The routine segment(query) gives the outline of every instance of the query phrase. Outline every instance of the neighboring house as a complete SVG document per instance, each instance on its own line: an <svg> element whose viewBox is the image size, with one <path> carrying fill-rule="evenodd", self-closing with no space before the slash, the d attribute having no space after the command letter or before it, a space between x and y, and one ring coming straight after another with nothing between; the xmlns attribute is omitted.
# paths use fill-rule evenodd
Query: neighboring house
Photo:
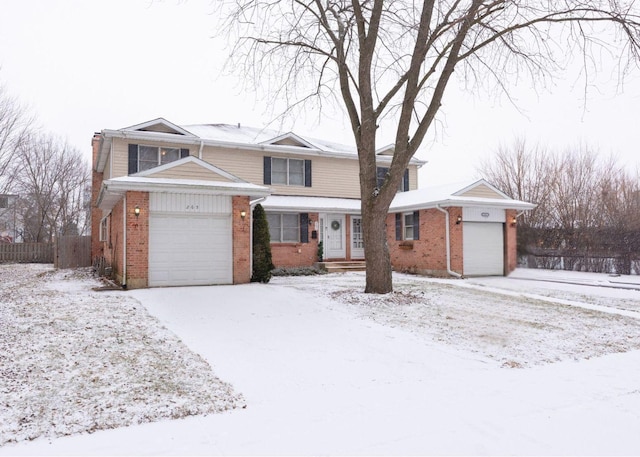
<svg viewBox="0 0 640 457"><path fill-rule="evenodd" d="M92 250L94 259L103 257L123 285L130 288L181 285L246 283L251 277L251 216L254 205L261 202L266 211L271 233L273 261L276 266L312 266L318 259L318 242L323 241L324 261L364 259L360 213L358 160L354 148L322 140L303 138L298 135L222 124L177 126L162 118L119 130L104 130L93 137ZM444 188L418 189L418 170L425 162L412 158L390 210L387 225L393 266L396 270L435 274L496 275L508 274L516 266L515 219L519 211L534 208L533 204L512 200L485 181ZM383 179L392 158L393 147L378 150L379 177Z"/></svg>
<svg viewBox="0 0 640 457"><path fill-rule="evenodd" d="M10 194L0 194L0 242L5 243L12 243L17 241L16 212L15 204L18 196Z"/></svg>

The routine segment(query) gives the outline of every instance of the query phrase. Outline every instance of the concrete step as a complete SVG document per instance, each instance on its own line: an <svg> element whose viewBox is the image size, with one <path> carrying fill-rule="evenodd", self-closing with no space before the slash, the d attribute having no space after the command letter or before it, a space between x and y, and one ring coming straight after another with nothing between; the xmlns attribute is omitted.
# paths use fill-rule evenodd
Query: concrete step
<svg viewBox="0 0 640 457"><path fill-rule="evenodd" d="M325 270L329 273L341 272L356 271L366 271L366 265L365 261L337 261L335 262L319 262L318 265L321 268Z"/></svg>

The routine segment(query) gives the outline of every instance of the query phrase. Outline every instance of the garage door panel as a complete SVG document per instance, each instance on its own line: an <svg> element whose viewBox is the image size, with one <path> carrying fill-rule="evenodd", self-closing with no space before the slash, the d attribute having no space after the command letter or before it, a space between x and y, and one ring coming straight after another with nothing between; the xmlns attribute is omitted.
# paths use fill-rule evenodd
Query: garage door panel
<svg viewBox="0 0 640 457"><path fill-rule="evenodd" d="M465 222L463 228L463 266L464 274L468 276L479 276L504 275L504 244L503 223Z"/></svg>
<svg viewBox="0 0 640 457"><path fill-rule="evenodd" d="M230 215L159 213L150 214L149 286L158 286L225 284L232 284L232 227Z"/></svg>

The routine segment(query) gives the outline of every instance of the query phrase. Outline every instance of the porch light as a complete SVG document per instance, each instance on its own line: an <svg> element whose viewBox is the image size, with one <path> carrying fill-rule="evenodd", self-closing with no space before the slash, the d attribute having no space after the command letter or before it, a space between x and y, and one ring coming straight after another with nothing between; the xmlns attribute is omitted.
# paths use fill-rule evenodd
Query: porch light
<svg viewBox="0 0 640 457"><path fill-rule="evenodd" d="M137 219L139 216L141 211L139 206L137 204L134 209L134 214L136 217Z"/></svg>
<svg viewBox="0 0 640 457"><path fill-rule="evenodd" d="M245 220L246 216L246 212L245 210L241 210L240 212L240 216L243 221Z"/></svg>
<svg viewBox="0 0 640 457"><path fill-rule="evenodd" d="M462 221L462 216L460 215L458 215L456 221L456 225L459 225Z"/></svg>
<svg viewBox="0 0 640 457"><path fill-rule="evenodd" d="M511 226L516 226L517 222L516 216L513 216L511 219Z"/></svg>

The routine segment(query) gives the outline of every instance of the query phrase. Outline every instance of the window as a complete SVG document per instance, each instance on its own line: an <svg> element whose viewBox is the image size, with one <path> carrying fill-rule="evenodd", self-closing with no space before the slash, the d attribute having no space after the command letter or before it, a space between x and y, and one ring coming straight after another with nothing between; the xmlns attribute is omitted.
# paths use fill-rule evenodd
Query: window
<svg viewBox="0 0 640 457"><path fill-rule="evenodd" d="M389 171L389 167L377 167L377 186L379 189L382 185ZM399 186L398 191L400 192L404 192L409 190L409 176L408 169L405 169L404 175Z"/></svg>
<svg viewBox="0 0 640 457"><path fill-rule="evenodd" d="M109 217L109 216L102 218L100 224L99 241L104 241L108 242L109 224L108 225Z"/></svg>
<svg viewBox="0 0 640 457"><path fill-rule="evenodd" d="M396 229L396 241L409 240L419 240L420 236L419 231L420 226L419 215L419 211L413 211L415 212L401 213L396 213L395 217Z"/></svg>
<svg viewBox="0 0 640 457"><path fill-rule="evenodd" d="M404 220L404 240L413 240L414 238L414 214L412 213L405 213L407 214L403 214Z"/></svg>
<svg viewBox="0 0 640 457"><path fill-rule="evenodd" d="M267 213L267 219L269 226L270 236L271 242L298 242L300 232L299 215L295 214Z"/></svg>
<svg viewBox="0 0 640 457"><path fill-rule="evenodd" d="M183 148L150 146L144 145L129 144L129 174L132 174L143 171L178 160L178 159L189 156L189 149Z"/></svg>
<svg viewBox="0 0 640 457"><path fill-rule="evenodd" d="M273 243L283 242L284 243L309 243L309 213L266 213L270 234L270 241Z"/></svg>
<svg viewBox="0 0 640 457"><path fill-rule="evenodd" d="M293 186L298 186L311 187L311 160L283 158L274 158L264 156L264 184L270 185L273 184Z"/></svg>

